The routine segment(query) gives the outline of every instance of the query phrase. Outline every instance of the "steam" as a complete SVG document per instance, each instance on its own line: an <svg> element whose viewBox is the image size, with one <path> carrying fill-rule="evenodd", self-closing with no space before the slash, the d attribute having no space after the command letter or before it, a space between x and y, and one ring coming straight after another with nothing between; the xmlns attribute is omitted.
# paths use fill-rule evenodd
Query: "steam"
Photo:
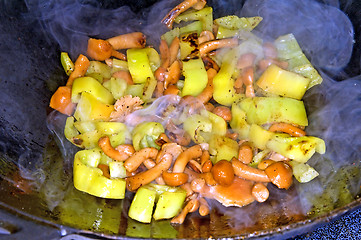
<svg viewBox="0 0 361 240"><path fill-rule="evenodd" d="M300 1L294 0L247 0L242 9L238 1L218 1L214 3L219 7L224 7L226 14L233 14L236 9L239 16L262 16L265 20L256 28L256 34L263 39L272 40L283 34L293 33L310 60L320 71L324 80L321 86L317 86L310 90L305 97L308 109L310 113L309 118L310 125L307 129L308 134L320 137L326 141L327 150L326 155L313 157L309 163L317 169L323 177L327 176L330 182L338 168L347 165L360 165L361 153L361 127L359 123L361 118L361 76L340 82L332 80L348 63L352 54L354 35L352 24L345 14L338 7L338 0L328 1L328 5L309 0ZM107 38L128 32L141 31L147 35L147 43L156 46L159 42L159 36L167 30L160 22L161 18L180 1L162 1L136 15L130 8L125 6L114 9L102 9L97 1L74 1L38 0L26 2L29 12L27 17L39 19L45 31L50 33L53 38L58 42L60 50L70 52L73 59L79 54L86 52L86 45L88 37ZM297 185L299 197L303 207L304 214L310 209L311 205L307 197L312 194L321 193L328 182L322 183L314 181L308 184ZM57 135L60 148L66 160L71 162L68 142L62 137L62 122L54 121L59 118L53 114L49 119L52 123L48 127ZM233 213L238 213L243 219L239 224L252 224L256 221L251 214L253 205L244 208L231 211L227 208L223 213L236 219L240 217ZM172 99L162 98L154 102L150 112L139 111L135 114L146 115L161 112L166 109L173 103L177 103L180 99ZM54 199L63 197L58 191L58 195L52 192L47 198L52 209L57 203ZM358 195L361 179L357 179L350 187L353 196ZM216 16L224 14L221 8ZM333 162L331 167L327 161Z"/></svg>
<svg viewBox="0 0 361 240"><path fill-rule="evenodd" d="M304 51L311 61L317 67L332 70L339 70L346 66L350 59L352 53L353 41L353 28L351 23L347 16L340 10L336 7L323 4L310 0L301 1L293 0L288 1L270 0L266 1L262 0L255 0L251 1L247 1L240 12L241 16L252 16L261 15L264 19L257 29L264 38L274 38L292 32Z"/></svg>

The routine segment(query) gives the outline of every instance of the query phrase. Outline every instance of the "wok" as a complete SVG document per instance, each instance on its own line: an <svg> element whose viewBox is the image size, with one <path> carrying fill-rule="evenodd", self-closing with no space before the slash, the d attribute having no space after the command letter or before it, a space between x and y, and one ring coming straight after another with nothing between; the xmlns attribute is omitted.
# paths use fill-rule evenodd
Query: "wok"
<svg viewBox="0 0 361 240"><path fill-rule="evenodd" d="M322 181L309 185L310 190L303 186L295 186L286 193L273 188L270 200L262 205L254 204L241 209L227 209L215 203L210 217L201 217L193 213L182 226L171 226L167 220L146 225L137 223L127 218L128 199L116 201L100 199L78 192L73 188L71 180L71 162L74 148L61 137L61 127L64 122L64 117L52 113L48 106L50 97L57 87L65 83L66 77L61 68L59 59L60 51L68 51L73 59L85 48L81 44L87 36L77 30L75 26L81 22L89 36L106 37L141 27L148 15L144 9L155 5L157 1L62 1L45 1L1 0L0 5L0 63L0 180L0 227L1 233L9 234L14 238L75 239L104 237L105 238L207 238L212 236L216 238L288 238L309 232L347 213L353 213L355 228L359 227L360 187L360 159L361 145L359 139L360 129L354 126L361 120L360 50L361 4L357 1L318 1L325 7L340 8L349 18L353 26L348 33L356 40L350 45L349 56L342 56L343 65L338 61L330 61L328 65L322 65L317 57L311 59L326 80L325 86L327 90L314 89L306 97L307 110L315 122L324 126L324 118L319 120L318 109L322 109L328 118L332 118L336 115L328 116L329 110L333 108L332 114L340 112L340 121L337 129L318 129L319 126L309 126L315 134L326 138L328 151L336 156L341 148L347 151L343 163L328 162L320 171ZM208 1L217 16L236 13L241 8L245 1L231 0L229 1ZM119 17L117 33L107 30L95 32L92 24L95 18L103 18L109 25L114 24L108 14L116 9L123 9L124 16ZM301 208L310 203L296 196L305 192L315 196L319 194L322 207L316 208L316 212L303 213ZM53 19L59 16L54 12L42 12L41 9L51 9L63 6L62 14L68 11L69 15L59 19L68 23L63 25ZM328 198L317 192L319 186L330 189L335 195L331 204ZM90 15L79 17L80 10L70 8L74 2L83 7L83 11L92 11ZM170 1L157 17L162 17L176 2ZM346 183L345 189L338 189L332 177L337 181ZM125 28L121 22L131 18L137 19ZM346 95L353 96L349 102L340 102ZM311 48L305 52L311 56L315 50ZM337 96L336 100L330 100L329 95ZM340 91L347 86L347 93ZM352 225L345 228L351 232ZM331 39L324 39L326 45ZM345 221L350 218L344 218L339 221ZM148 31L156 29L158 25Z"/></svg>

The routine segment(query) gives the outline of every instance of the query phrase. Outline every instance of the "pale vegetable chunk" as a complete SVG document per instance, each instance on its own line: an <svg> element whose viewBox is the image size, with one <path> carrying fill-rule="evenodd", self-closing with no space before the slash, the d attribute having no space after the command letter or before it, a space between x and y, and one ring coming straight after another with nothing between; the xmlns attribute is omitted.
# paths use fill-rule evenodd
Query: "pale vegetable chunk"
<svg viewBox="0 0 361 240"><path fill-rule="evenodd" d="M258 80L256 84L267 93L270 93L285 97L293 98L298 100L302 99L303 96L308 88L309 82L310 84L310 79L304 77L296 73L285 70L275 65L270 65L272 66L268 67Z"/></svg>

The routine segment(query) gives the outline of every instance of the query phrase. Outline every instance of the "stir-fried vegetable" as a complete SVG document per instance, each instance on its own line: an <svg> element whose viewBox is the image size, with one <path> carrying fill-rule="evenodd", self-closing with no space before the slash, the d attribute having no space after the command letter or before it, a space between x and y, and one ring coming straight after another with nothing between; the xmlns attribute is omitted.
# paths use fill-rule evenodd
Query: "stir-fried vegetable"
<svg viewBox="0 0 361 240"><path fill-rule="evenodd" d="M171 219L171 223L182 223L188 213L198 210L201 216L207 215L210 210L207 200L214 199L226 206L244 206L254 201L263 202L268 199L269 193L266 183L270 182L280 188L288 189L293 184L293 175L300 183L307 183L318 176L317 170L306 162L316 153L324 154L326 149L324 140L307 134L308 119L302 98L309 88L322 82L322 78L309 62L292 34L281 36L273 42L265 42L251 32L263 19L257 16L246 18L231 15L213 20L212 8L207 6L205 0L185 0L173 9L162 21L170 30L162 35L158 53L155 48L146 46L146 37L140 32L129 33L108 39L89 39L87 54L92 60L81 54L74 64L66 53L61 53L61 62L69 78L66 86L59 87L50 101L51 107L68 116L64 130L65 138L81 149L74 157L74 185L76 189L98 197L119 199L124 198L126 189L135 193L128 215L131 219L129 224L143 232L145 237L150 237L150 230L142 225L137 225L133 220L143 223L150 223L154 220ZM133 235L133 230L129 228L129 235Z"/></svg>

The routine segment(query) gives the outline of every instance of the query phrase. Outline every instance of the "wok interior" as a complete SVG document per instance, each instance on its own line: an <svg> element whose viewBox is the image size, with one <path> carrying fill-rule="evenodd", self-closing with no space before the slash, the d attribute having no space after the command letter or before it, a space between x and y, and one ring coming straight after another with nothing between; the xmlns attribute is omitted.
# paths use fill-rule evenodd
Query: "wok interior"
<svg viewBox="0 0 361 240"><path fill-rule="evenodd" d="M74 189L71 181L72 155L76 149L60 135L66 117L52 113L52 124L47 124L51 110L47 107L52 92L66 81L59 62L60 45L46 27L46 23L42 22L28 12L29 3L21 1L3 1L0 16L4 21L0 26L2 41L0 58L3 65L0 69L0 83L4 93L0 100L0 150L0 171L2 178L0 185L3 193L0 198L3 206L21 213L29 214L39 221L61 224L79 229L112 235L140 237L187 238L235 236L253 234L256 230L260 235L272 232L278 227L285 232L291 225L300 228L300 232L307 230L307 225L301 228L301 224L320 216L336 213L347 204L358 205L360 173L357 165L360 161L358 154L359 149L351 149L345 160L346 165L356 164L356 168L342 168L339 174L334 175L343 181L346 177L352 198L337 199L323 208L317 208L318 213L305 212L308 202L298 196L301 191L311 192L321 186L332 188L341 196L343 192L331 181L324 180L333 169L322 169L320 180L313 184L305 185L296 185L286 192L272 187L270 199L264 204L254 203L243 208L226 208L212 201L212 213L205 218L195 214L190 215L184 224L177 226L170 225L168 221L153 222L152 224L140 224L126 217L131 198L123 200L110 200L100 199L80 192ZM309 92L306 97L307 110L314 125L310 126L311 131L322 131L316 124L324 125L323 118L319 119L318 109L327 103L334 107L343 107L331 101L327 94L336 94L338 89L332 87L333 80L328 79L327 75L337 80L355 78L339 85L351 89L354 85L354 95L359 97L360 52L360 21L361 17L359 13L360 3L348 1L341 1L340 6L348 15L353 23L356 41L351 60L344 69L325 69L325 90L315 89ZM209 5L213 6L216 17L234 13L234 6L243 2L231 1L227 2L209 1ZM123 1L101 1L97 7L104 10L114 9L124 5ZM136 12L153 4L153 1L138 1L131 9ZM360 115L357 110L346 108L352 112L344 112L354 118ZM348 133L352 141L357 135L358 131ZM315 159L315 165L328 159ZM320 201L330 203L329 199L320 197ZM333 147L337 150L337 143L330 142ZM360 101L356 98L354 105Z"/></svg>

